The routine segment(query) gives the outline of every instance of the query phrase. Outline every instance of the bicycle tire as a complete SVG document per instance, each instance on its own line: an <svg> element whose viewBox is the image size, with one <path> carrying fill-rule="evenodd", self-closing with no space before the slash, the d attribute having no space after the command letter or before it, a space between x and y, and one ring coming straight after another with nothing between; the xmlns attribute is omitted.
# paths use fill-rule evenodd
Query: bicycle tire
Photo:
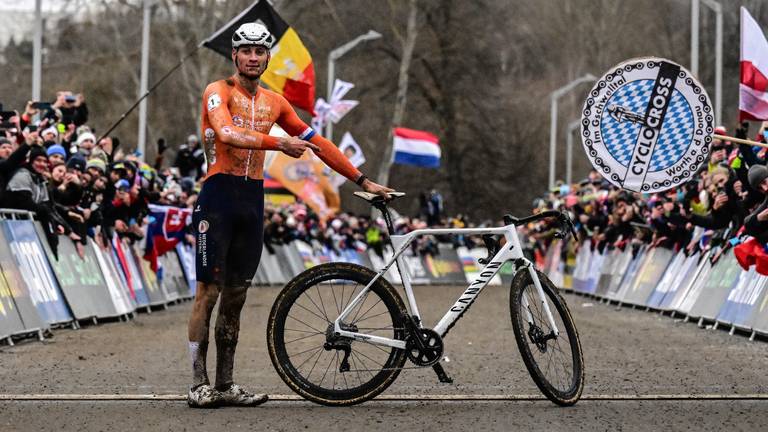
<svg viewBox="0 0 768 432"><path fill-rule="evenodd" d="M286 341L286 332L306 330L290 328L285 325L288 320L292 327L297 320L314 329L314 321L331 323L338 317L338 313L332 316L325 314L331 307L330 302L327 308L322 299L337 285L346 286L339 281L355 282L356 286L348 300L357 292L357 286L365 287L376 274L366 267L349 263L326 263L314 267L303 272L288 282L275 301L269 316L267 334L268 349L273 366L283 381L295 392L306 399L319 404L331 406L347 406L361 403L373 398L385 390L399 374L406 360L405 350L355 341L349 341L351 365L356 365L348 379L340 369L339 350L318 350L316 365L324 354L330 354L330 360L323 360L333 366L333 381L331 385L324 384L325 374L318 383L311 381L312 371L307 374L302 365L295 364L302 358L291 360L288 345L295 341ZM392 322L391 334L385 336L405 340L405 322L407 315L405 305L395 289L383 278L379 278L372 286L362 304L358 306L358 314L368 305L368 296L375 295L384 306L382 312L374 311L384 318L388 315ZM363 348L373 346L376 350L388 353L386 360L379 364L381 370L375 374L368 372L361 374L365 369L360 364L368 364L359 350L356 359L354 348ZM326 335L310 335L301 338L314 341L301 341L304 346L326 341ZM338 295L333 293L333 302L336 306L335 310L340 313L345 295L342 290L341 299L337 304ZM336 388L337 378L341 387L341 379L336 375L341 375L347 389ZM300 301L305 295L314 305L301 305ZM369 319L362 315L356 315L354 324ZM347 383L356 379L360 384L350 388ZM297 315L302 312L303 316L291 316L292 309ZM312 324L307 324L306 316L312 318ZM389 333L390 328L382 327L382 331ZM374 359L366 355L369 363ZM369 310L377 307L377 302Z"/></svg>
<svg viewBox="0 0 768 432"><path fill-rule="evenodd" d="M560 406L569 406L575 404L581 396L584 384L583 356L578 334L571 315L566 303L550 280L543 273L536 271L543 289L550 301L550 307L559 331L557 338L544 341L544 352L534 342L534 336L531 336L531 326L523 309L523 296L528 292L535 294L535 288L530 273L525 269L521 269L511 283L510 298L511 317L516 341L526 367L536 385L549 400ZM535 357L535 351L546 355L547 351L555 355L558 350L564 358L569 358L572 368L570 380L566 373L561 382L557 369L558 365L551 366L552 355L543 370ZM549 329L549 325L544 315L543 308L531 306L531 301L539 297L528 294L529 308L534 319L534 325L541 323L540 329ZM555 371L555 375L558 379L558 384L566 388L559 388L544 372ZM567 340L570 349L563 350L559 342Z"/></svg>

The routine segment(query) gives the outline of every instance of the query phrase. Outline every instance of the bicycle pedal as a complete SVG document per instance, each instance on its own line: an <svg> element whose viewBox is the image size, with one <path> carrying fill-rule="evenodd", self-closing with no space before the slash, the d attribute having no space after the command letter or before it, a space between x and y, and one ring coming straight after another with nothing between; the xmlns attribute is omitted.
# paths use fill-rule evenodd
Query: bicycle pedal
<svg viewBox="0 0 768 432"><path fill-rule="evenodd" d="M440 363L437 363L432 366L439 379L439 382L443 383L447 383L450 384L454 382L452 378L448 376L444 369Z"/></svg>

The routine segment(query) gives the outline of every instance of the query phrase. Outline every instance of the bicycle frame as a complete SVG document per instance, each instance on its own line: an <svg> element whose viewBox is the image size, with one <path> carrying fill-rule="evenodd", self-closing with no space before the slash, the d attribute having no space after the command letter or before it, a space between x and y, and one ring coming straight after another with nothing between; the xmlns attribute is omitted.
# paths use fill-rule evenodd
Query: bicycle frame
<svg viewBox="0 0 768 432"><path fill-rule="evenodd" d="M525 268L529 272L551 328L556 337L559 333L534 266L523 254L521 245L517 235L516 226L511 224L502 227L484 228L425 229L415 230L405 235L392 235L391 238L395 251L394 255L357 296L351 301L334 322L334 331L336 335L370 343L405 349L405 341L361 333L342 330L340 325L356 306L362 301L372 285L388 271L391 266L395 264L403 282L411 315L415 316L420 326L422 322L408 272L407 264L402 255L416 238L425 235L481 235L485 234L504 235L506 243L482 270L478 278L469 285L433 329L442 337L456 323L475 301L478 296L505 263L511 260L515 265L515 271ZM529 323L534 322L528 307L528 300L524 295L523 302Z"/></svg>

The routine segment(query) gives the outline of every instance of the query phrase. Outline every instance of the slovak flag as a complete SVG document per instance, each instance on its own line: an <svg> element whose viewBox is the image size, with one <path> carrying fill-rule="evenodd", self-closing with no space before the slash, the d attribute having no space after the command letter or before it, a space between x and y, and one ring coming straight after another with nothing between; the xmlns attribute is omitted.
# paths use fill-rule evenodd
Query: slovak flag
<svg viewBox="0 0 768 432"><path fill-rule="evenodd" d="M174 249L176 245L183 239L186 233L186 227L191 223L192 213L189 209L149 204L150 215L150 222L147 229L146 241L144 259L150 262L150 266L154 272L158 270L157 258L169 251Z"/></svg>
<svg viewBox="0 0 768 432"><path fill-rule="evenodd" d="M436 168L440 166L441 150L436 136L428 132L399 127L393 129L394 150L393 163L413 165L423 167Z"/></svg>
<svg viewBox="0 0 768 432"><path fill-rule="evenodd" d="M740 65L741 71L740 82L739 115L740 121L747 120L763 121L768 119L768 42L760 26L749 13L746 8L741 7L741 42Z"/></svg>

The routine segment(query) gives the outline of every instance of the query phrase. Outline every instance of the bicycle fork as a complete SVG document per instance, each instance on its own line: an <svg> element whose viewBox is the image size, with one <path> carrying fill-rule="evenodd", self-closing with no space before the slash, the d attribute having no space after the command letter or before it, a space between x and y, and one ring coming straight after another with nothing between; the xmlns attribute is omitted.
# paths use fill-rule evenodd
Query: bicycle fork
<svg viewBox="0 0 768 432"><path fill-rule="evenodd" d="M559 331L557 327L548 302L547 301L547 297L543 289L534 266L528 261L525 266L532 279L544 311L548 322L552 331L551 334L551 338L559 336ZM534 320L529 308L528 298L524 295L522 297L522 303L525 310L527 320L530 325L535 325Z"/></svg>

